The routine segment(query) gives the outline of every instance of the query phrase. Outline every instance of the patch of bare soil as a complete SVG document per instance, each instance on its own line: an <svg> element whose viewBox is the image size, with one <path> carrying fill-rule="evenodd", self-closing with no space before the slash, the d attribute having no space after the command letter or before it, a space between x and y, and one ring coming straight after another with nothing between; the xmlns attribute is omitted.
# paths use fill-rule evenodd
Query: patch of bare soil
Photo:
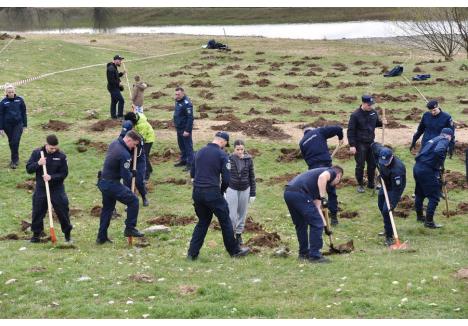
<svg viewBox="0 0 468 326"><path fill-rule="evenodd" d="M249 78L248 77L248 75L241 73L239 73L235 75L234 78L243 79Z"/></svg>
<svg viewBox="0 0 468 326"><path fill-rule="evenodd" d="M29 178L24 181L16 185L16 188L21 189L25 189L29 191L30 193L34 191L36 185L35 178Z"/></svg>
<svg viewBox="0 0 468 326"><path fill-rule="evenodd" d="M246 150L247 153L254 158L261 155L261 151L255 148L248 148L250 149Z"/></svg>
<svg viewBox="0 0 468 326"><path fill-rule="evenodd" d="M339 217L341 218L352 219L358 217L359 217L359 213L356 211L343 211L339 213Z"/></svg>
<svg viewBox="0 0 468 326"><path fill-rule="evenodd" d="M223 70L222 72L221 70L220 76L231 75L234 73L230 70Z"/></svg>
<svg viewBox="0 0 468 326"><path fill-rule="evenodd" d="M270 80L266 79L261 79L257 81L256 80L256 84L260 87L265 87L271 84Z"/></svg>
<svg viewBox="0 0 468 326"><path fill-rule="evenodd" d="M234 54L244 54L245 52L246 51L237 50L232 52Z"/></svg>
<svg viewBox="0 0 468 326"><path fill-rule="evenodd" d="M405 116L404 120L411 121L420 121L421 118L424 111L418 108L414 107L413 107L410 112L407 116Z"/></svg>
<svg viewBox="0 0 468 326"><path fill-rule="evenodd" d="M352 87L354 86L354 84L350 82L341 82L335 87L338 89L342 89Z"/></svg>
<svg viewBox="0 0 468 326"><path fill-rule="evenodd" d="M320 97L314 96L305 96L301 94L294 95L282 94L275 94L276 97L284 99L294 99L304 101L309 103L310 104L320 103L321 100Z"/></svg>
<svg viewBox="0 0 468 326"><path fill-rule="evenodd" d="M236 101L245 100L258 100L266 102L272 102L275 100L267 96L263 97L256 94L245 91L244 91L239 93L235 96L231 98Z"/></svg>
<svg viewBox="0 0 468 326"><path fill-rule="evenodd" d="M129 278L130 280L141 283L153 283L154 281L154 277L152 277L146 274L142 274L138 273L137 274L131 275Z"/></svg>
<svg viewBox="0 0 468 326"><path fill-rule="evenodd" d="M210 92L207 90L201 90L198 94L200 97L208 100L213 100L214 98L214 93Z"/></svg>
<svg viewBox="0 0 468 326"><path fill-rule="evenodd" d="M354 102L357 101L357 96L341 94L340 95L338 98L338 101L342 103L347 103L349 104Z"/></svg>
<svg viewBox="0 0 468 326"><path fill-rule="evenodd" d="M458 101L462 104L468 104L468 98L463 98Z"/></svg>
<svg viewBox="0 0 468 326"><path fill-rule="evenodd" d="M293 71L289 71L291 72L285 73L285 76L295 76L299 75L295 72Z"/></svg>
<svg viewBox="0 0 468 326"><path fill-rule="evenodd" d="M252 83L251 81L247 79L243 79L239 81L239 85L237 86L241 87L253 85L253 81Z"/></svg>
<svg viewBox="0 0 468 326"><path fill-rule="evenodd" d="M249 65L243 70L247 71L251 71L259 69L258 68L258 66L250 65Z"/></svg>
<svg viewBox="0 0 468 326"><path fill-rule="evenodd" d="M447 189L451 190L452 189L468 189L468 185L464 174L457 171L446 170L445 176L446 184Z"/></svg>
<svg viewBox="0 0 468 326"><path fill-rule="evenodd" d="M240 70L241 66L240 68L240 65L236 64L237 65L230 65L225 68L227 70Z"/></svg>
<svg viewBox="0 0 468 326"><path fill-rule="evenodd" d="M147 223L151 225L155 225L176 226L182 226L190 224L192 224L196 221L195 217L191 216L179 216L171 214L167 214L169 215L164 215L148 220Z"/></svg>
<svg viewBox="0 0 468 326"><path fill-rule="evenodd" d="M326 126L335 125L341 125L341 122L334 120L332 120L326 119L322 117L318 117L315 121L310 123L300 124L297 126L299 129L303 129L309 127L317 128Z"/></svg>
<svg viewBox="0 0 468 326"><path fill-rule="evenodd" d="M407 102L416 101L418 98L418 96L413 94L405 93L406 94L399 96L395 96L397 97L388 94L382 93L379 94L377 93L372 94L372 95L377 103L386 102Z"/></svg>
<svg viewBox="0 0 468 326"><path fill-rule="evenodd" d="M58 120L54 120L50 119L48 123L42 125L42 127L44 130L48 130L59 131L68 130L72 124L68 123Z"/></svg>
<svg viewBox="0 0 468 326"><path fill-rule="evenodd" d="M206 82L202 80L198 79L194 79L196 80L191 81L190 86L194 88L200 87L211 88L218 87L214 85L213 85L210 80L206 81Z"/></svg>
<svg viewBox="0 0 468 326"><path fill-rule="evenodd" d="M209 104L203 103L205 104L201 104L198 109L199 112L202 112L211 111L213 108L208 105Z"/></svg>
<svg viewBox="0 0 468 326"><path fill-rule="evenodd" d="M300 150L299 149L287 148L282 148L280 149L281 155L277 157L276 161L286 163L296 161L302 159L302 154Z"/></svg>
<svg viewBox="0 0 468 326"><path fill-rule="evenodd" d="M240 119L232 113L229 113L225 114L220 114L216 116L216 120L221 121L240 121Z"/></svg>
<svg viewBox="0 0 468 326"><path fill-rule="evenodd" d="M419 67L415 67L413 70L414 73L420 73L424 71Z"/></svg>
<svg viewBox="0 0 468 326"><path fill-rule="evenodd" d="M465 151L468 147L468 143L460 142L461 141L456 141L455 143L454 154L464 161L465 159Z"/></svg>
<svg viewBox="0 0 468 326"><path fill-rule="evenodd" d="M361 60L357 60L359 61L356 61L353 63L354 65L359 66L367 64L367 62Z"/></svg>
<svg viewBox="0 0 468 326"><path fill-rule="evenodd" d="M353 75L366 77L374 74L367 71L363 70L360 71L355 73L353 73Z"/></svg>
<svg viewBox="0 0 468 326"><path fill-rule="evenodd" d="M209 115L208 114L204 112L200 112L199 119L208 119L209 117Z"/></svg>
<svg viewBox="0 0 468 326"><path fill-rule="evenodd" d="M350 153L349 149L349 145L344 145L346 146L341 147L335 155L335 159L336 158L340 160L348 160L354 158L354 155Z"/></svg>
<svg viewBox="0 0 468 326"><path fill-rule="evenodd" d="M246 219L244 229L245 232L263 232L264 230L262 225L254 221L252 217L250 216L249 215Z"/></svg>
<svg viewBox="0 0 468 326"><path fill-rule="evenodd" d="M446 71L447 69L447 67L445 66L437 66L433 68L434 70L439 72Z"/></svg>
<svg viewBox="0 0 468 326"><path fill-rule="evenodd" d="M102 210L102 206L97 205L93 207L90 212L90 215L96 217L100 217L101 212Z"/></svg>
<svg viewBox="0 0 468 326"><path fill-rule="evenodd" d="M358 185L357 180L356 182L355 178L347 177L346 176L342 178L340 182L336 187L337 189L341 189L341 188L349 186L353 187L357 187Z"/></svg>
<svg viewBox="0 0 468 326"><path fill-rule="evenodd" d="M265 54L265 52L259 51L258 51L254 54L257 55L261 55Z"/></svg>
<svg viewBox="0 0 468 326"><path fill-rule="evenodd" d="M266 62L266 59L257 59L253 61L257 63L262 63Z"/></svg>
<svg viewBox="0 0 468 326"><path fill-rule="evenodd" d="M83 152L87 151L87 148L90 147L95 149L99 152L106 152L108 148L108 144L99 141L95 142L90 141L89 139L84 138L80 138L74 143L77 145L77 149L79 152Z"/></svg>
<svg viewBox="0 0 468 326"><path fill-rule="evenodd" d="M166 121L160 120L156 120L148 120L149 124L155 129L174 129L173 120L164 120Z"/></svg>
<svg viewBox="0 0 468 326"><path fill-rule="evenodd" d="M107 129L109 129L116 128L121 126L121 122L117 120L108 119L106 120L101 120L91 125L90 129L93 131L97 132L101 132Z"/></svg>
<svg viewBox="0 0 468 326"><path fill-rule="evenodd" d="M152 164L162 163L174 160L179 158L179 153L175 150L172 148L166 148L160 152L154 152L150 154L150 160Z"/></svg>
<svg viewBox="0 0 468 326"><path fill-rule="evenodd" d="M156 91L158 92L154 92L150 94L150 97L153 99L158 99L162 97L168 96L169 95L165 93L160 91ZM176 87L178 86L175 86L171 85L171 87L167 87L167 86L170 86L168 85L167 84L166 88L171 88Z"/></svg>
<svg viewBox="0 0 468 326"><path fill-rule="evenodd" d="M267 71L263 71L265 72L261 72L257 74L257 76L262 77L270 76L275 75Z"/></svg>
<svg viewBox="0 0 468 326"><path fill-rule="evenodd" d="M264 247L273 248L277 247L281 242L281 239L278 233L274 232L270 233L265 231L263 233L259 234L252 238L247 241L246 244L248 246Z"/></svg>
<svg viewBox="0 0 468 326"><path fill-rule="evenodd" d="M291 90L296 88L300 86L297 85L284 83L281 84L276 86L276 87Z"/></svg>
<svg viewBox="0 0 468 326"><path fill-rule="evenodd" d="M325 80L321 80L317 83L312 85L313 87L322 88L328 88L332 86L331 83Z"/></svg>
<svg viewBox="0 0 468 326"><path fill-rule="evenodd" d="M298 72L302 70L298 67L294 67L289 70L292 72Z"/></svg>
<svg viewBox="0 0 468 326"><path fill-rule="evenodd" d="M256 109L252 107L246 114L247 115L257 115L262 114L262 112L257 110Z"/></svg>
<svg viewBox="0 0 468 326"><path fill-rule="evenodd" d="M326 73L328 74L324 77L334 78L342 76L337 74L333 72L331 73Z"/></svg>
<svg viewBox="0 0 468 326"><path fill-rule="evenodd" d="M468 85L468 77L467 79L453 80L447 80L446 83L451 86L464 86Z"/></svg>
<svg viewBox="0 0 468 326"><path fill-rule="evenodd" d="M175 89L175 88L183 85L184 83L184 81L173 81L171 82L165 86L165 89L172 88L170 89Z"/></svg>
<svg viewBox="0 0 468 326"><path fill-rule="evenodd" d="M206 72L204 72L199 74L193 75L193 78L208 78L211 76Z"/></svg>
<svg viewBox="0 0 468 326"><path fill-rule="evenodd" d="M348 68L345 64L341 63L336 63L332 64L333 69L340 71L346 71Z"/></svg>
<svg viewBox="0 0 468 326"><path fill-rule="evenodd" d="M154 183L159 184L168 184L183 185L187 184L187 180L186 179L176 178L170 177L172 178L167 178L163 180L158 180Z"/></svg>
<svg viewBox="0 0 468 326"><path fill-rule="evenodd" d="M301 172L296 172L298 173L286 173L286 174L272 177L265 183L268 185L274 185L283 184L285 185L300 173Z"/></svg>
<svg viewBox="0 0 468 326"><path fill-rule="evenodd" d="M270 114L277 115L288 114L292 112L289 110L278 107L275 107L265 112Z"/></svg>
<svg viewBox="0 0 468 326"><path fill-rule="evenodd" d="M241 131L250 136L266 137L266 138L274 140L285 139L292 137L284 133L283 130L272 125L278 121L267 119L261 118L257 118L252 120L244 122L238 121L231 121L226 124L222 125L212 126L211 129L216 130L222 130L234 132L237 131Z"/></svg>
<svg viewBox="0 0 468 326"><path fill-rule="evenodd" d="M371 84L367 82L363 82L359 81L361 82L356 82L355 85L357 87L367 86Z"/></svg>
<svg viewBox="0 0 468 326"><path fill-rule="evenodd" d="M468 268L462 268L457 271L454 276L458 279L460 280L464 279L468 279Z"/></svg>

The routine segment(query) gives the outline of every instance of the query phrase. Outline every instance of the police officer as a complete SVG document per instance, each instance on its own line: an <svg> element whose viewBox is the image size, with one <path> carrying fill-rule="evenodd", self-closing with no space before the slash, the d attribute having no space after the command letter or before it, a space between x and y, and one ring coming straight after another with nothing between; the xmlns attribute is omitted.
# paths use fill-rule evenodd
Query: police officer
<svg viewBox="0 0 468 326"><path fill-rule="evenodd" d="M415 148L417 140L423 135L421 143L421 150L428 141L440 135L442 128L449 128L453 130L453 135L455 132L455 127L452 119L449 113L442 111L438 104L437 100L430 100L427 104L427 108L429 111L424 113L419 124L416 132L413 136L412 142L410 147L410 151ZM450 142L449 151L449 156L451 157L453 153L455 142L455 137L453 136Z"/></svg>
<svg viewBox="0 0 468 326"><path fill-rule="evenodd" d="M123 137L113 141L109 146L104 163L102 173L99 173L99 180L97 185L102 194L102 203L103 205L100 218L100 225L97 237L96 244L103 244L107 242L112 242L108 237L107 230L110 224L111 217L117 200L127 206L127 218L125 222L126 227L124 233L124 237L141 237L145 234L139 232L136 228L139 208L138 197L126 186L120 183L120 179L123 179L126 184L130 184L134 173L131 169L131 151L141 142L141 138L135 131L131 130Z"/></svg>
<svg viewBox="0 0 468 326"><path fill-rule="evenodd" d="M453 130L450 128L443 128L440 135L428 141L415 158L416 162L413 169L413 174L416 182L415 195L415 208L417 216L417 221L424 222L424 226L430 228L439 228L443 226L434 223L434 215L439 201L441 184L440 177L440 172L444 164L448 148L453 136ZM429 200L426 211L426 215L424 218L423 209L423 202L426 197Z"/></svg>
<svg viewBox="0 0 468 326"><path fill-rule="evenodd" d="M0 103L0 136L2 136L6 133L8 140L11 153L11 157L10 168L15 169L17 168L19 161L19 147L21 136L23 132L23 128L27 128L27 121L26 106L22 97L16 95L15 88L12 84L5 84L5 98Z"/></svg>
<svg viewBox="0 0 468 326"><path fill-rule="evenodd" d="M177 167L186 166L184 171L190 171L191 166L194 158L193 149L192 133L193 125L193 106L189 98L185 94L183 87L177 87L175 90L175 107L173 117L173 119L177 134L177 138L178 144L181 154L180 160L173 166Z"/></svg>
<svg viewBox="0 0 468 326"><path fill-rule="evenodd" d="M368 182L367 187L373 190L374 186L375 170L376 167L371 149L371 145L374 141L375 137L375 128L387 123L386 120L382 121L380 119L377 112L373 109L374 99L368 95L362 95L362 103L359 108L354 111L351 115L348 125L347 135L351 153L355 155L356 166L355 170L355 174L358 184L357 193L365 193L363 177L365 164L367 161L367 174Z"/></svg>
<svg viewBox="0 0 468 326"><path fill-rule="evenodd" d="M110 113L112 119L123 119L124 103L124 99L121 93L123 91L123 87L120 78L127 72L119 72L117 67L120 67L121 63L124 58L119 55L115 55L112 62L108 62L106 70L107 80L107 88L111 96Z"/></svg>
<svg viewBox="0 0 468 326"><path fill-rule="evenodd" d="M309 170L297 176L290 181L285 188L284 195L284 199L286 203L296 230L299 246L299 258L307 260L314 263L326 263L330 261L321 255L320 251L323 245L322 233L325 225L323 214L321 209L328 207L327 192L327 187L335 187L341 180L343 173L343 169L337 165L332 167L326 167ZM328 227L324 229L327 235L331 235L331 231Z"/></svg>
<svg viewBox="0 0 468 326"><path fill-rule="evenodd" d="M149 206L149 202L146 196L147 194L147 190L145 185L146 163L146 154L144 150L144 141L142 140L140 144L137 145L137 155L136 172L135 185L142 198L143 206ZM129 112L124 116L124 120L119 138L123 139L127 132L133 129L135 125L136 121L136 116L134 112ZM131 183L129 184L124 184L131 189ZM133 153L132 158L131 166L133 169Z"/></svg>
<svg viewBox="0 0 468 326"><path fill-rule="evenodd" d="M67 156L58 148L59 141L55 135L49 135L46 139L46 143L43 147L35 149L32 153L26 165L26 169L29 174L36 173L36 187L32 199L32 223L31 228L33 235L30 241L34 243L40 242L40 236L43 232L44 227L43 220L48 209L47 197L45 185L45 181L48 181L52 205L57 215L61 225L61 229L64 234L66 242L70 242L72 226L69 217L69 203L68 198L65 192L64 181L68 174ZM46 165L47 174L43 175L43 166ZM44 158L41 158L41 152L44 152Z"/></svg>
<svg viewBox="0 0 468 326"><path fill-rule="evenodd" d="M228 155L222 150L226 147L229 147L229 134L221 131L216 133L213 141L201 149L197 152L191 170L191 176L193 179L193 192L192 196L194 203L195 212L199 220L194 229L187 257L190 261L197 259L211 221L214 213L217 217L222 231L224 245L231 257L238 257L248 255L250 248L241 248L238 242L235 238L231 220L229 214L228 204L223 196L228 186L230 178L230 167Z"/></svg>
<svg viewBox="0 0 468 326"><path fill-rule="evenodd" d="M378 158L378 169L381 177L385 184L391 208L387 207L383 187L379 189L378 200L378 206L383 218L385 234L385 244L390 247L394 242L393 228L392 227L389 212L394 210L400 200L406 185L406 169L402 161L395 156L390 148L384 147L378 143L373 143L372 148L374 153Z"/></svg>
<svg viewBox="0 0 468 326"><path fill-rule="evenodd" d="M337 136L339 140L339 145L343 145L343 129L339 126L324 126L326 127L314 128L306 128L304 131L304 135L299 144L302 155L308 166L308 170L323 167L332 167L332 160L327 143L327 139ZM328 193L330 217L332 226L338 224L337 214L338 210L338 202L335 187L327 187L327 193Z"/></svg>

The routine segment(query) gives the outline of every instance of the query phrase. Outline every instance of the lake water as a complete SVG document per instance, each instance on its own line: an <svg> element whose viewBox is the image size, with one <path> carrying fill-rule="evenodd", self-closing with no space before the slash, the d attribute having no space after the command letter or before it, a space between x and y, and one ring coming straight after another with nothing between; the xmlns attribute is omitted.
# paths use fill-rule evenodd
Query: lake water
<svg viewBox="0 0 468 326"><path fill-rule="evenodd" d="M218 25L202 26L190 26L186 25L176 26L136 27L120 27L110 30L111 33L124 34L176 34L197 35L224 36L224 30L227 36L255 36L271 38L285 38L314 40L325 39L331 40L336 39L341 39L385 37L392 37L402 35L402 32L398 30L394 22L384 21L373 21L369 22L351 22L329 23L297 24L274 24L252 25L234 25L222 26ZM75 29L29 31L26 33L47 34L92 34L100 32L89 28L77 28ZM218 38L221 43L223 38Z"/></svg>

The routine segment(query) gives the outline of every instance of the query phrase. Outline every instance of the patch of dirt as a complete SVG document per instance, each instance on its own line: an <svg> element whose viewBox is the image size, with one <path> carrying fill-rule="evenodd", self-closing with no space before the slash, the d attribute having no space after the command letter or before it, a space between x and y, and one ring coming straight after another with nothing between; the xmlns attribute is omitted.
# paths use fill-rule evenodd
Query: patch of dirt
<svg viewBox="0 0 468 326"><path fill-rule="evenodd" d="M109 119L105 120L101 120L91 125L90 130L97 132L101 132L107 129L109 129L116 128L121 126L121 122L117 120Z"/></svg>
<svg viewBox="0 0 468 326"><path fill-rule="evenodd" d="M193 78L207 78L211 76L206 72L204 72L193 76Z"/></svg>
<svg viewBox="0 0 468 326"><path fill-rule="evenodd" d="M247 79L243 79L239 81L239 85L237 86L241 87L253 85L253 81L252 83L251 81Z"/></svg>
<svg viewBox="0 0 468 326"><path fill-rule="evenodd" d="M446 83L451 86L464 86L468 85L468 79L461 79L459 80L447 80Z"/></svg>
<svg viewBox="0 0 468 326"><path fill-rule="evenodd" d="M281 239L278 233L274 232L270 233L265 231L265 232L261 233L250 239L246 242L247 247L248 246L265 247L273 248L277 247L281 242Z"/></svg>
<svg viewBox="0 0 468 326"><path fill-rule="evenodd" d="M291 71L292 72L285 73L285 76L295 76L299 75L295 72Z"/></svg>
<svg viewBox="0 0 468 326"><path fill-rule="evenodd" d="M387 118L388 122L386 126L385 124L385 128L391 129L408 128L410 128L409 127L398 122L397 122L393 116L388 116Z"/></svg>
<svg viewBox="0 0 468 326"><path fill-rule="evenodd" d="M298 72L302 70L298 67L294 67L289 70L292 72Z"/></svg>
<svg viewBox="0 0 468 326"><path fill-rule="evenodd" d="M262 63L266 62L266 59L257 59L253 61L257 63Z"/></svg>
<svg viewBox="0 0 468 326"><path fill-rule="evenodd" d="M454 124L457 130L458 129L468 128L468 124L460 121L453 121Z"/></svg>
<svg viewBox="0 0 468 326"><path fill-rule="evenodd" d="M182 81L173 81L171 82L165 86L166 89L171 88L171 89L175 89L175 88L183 85L185 83Z"/></svg>
<svg viewBox="0 0 468 326"><path fill-rule="evenodd" d="M367 72L369 71L361 70L361 71L354 73L353 74L353 75L366 77L374 74Z"/></svg>
<svg viewBox="0 0 468 326"><path fill-rule="evenodd" d="M303 75L305 76L320 76L320 74L318 74L314 71L312 70L310 70ZM327 75L326 77L331 77Z"/></svg>
<svg viewBox="0 0 468 326"><path fill-rule="evenodd" d="M457 279L461 280L462 279L468 279L468 268L461 268L461 269L457 271L458 272L454 275Z"/></svg>
<svg viewBox="0 0 468 326"><path fill-rule="evenodd" d="M455 216L459 214L460 213L456 210L449 210L448 212L445 210L443 210L442 213L444 216L449 217Z"/></svg>
<svg viewBox="0 0 468 326"><path fill-rule="evenodd" d="M246 52L244 51L237 50L232 52L234 54L243 54Z"/></svg>
<svg viewBox="0 0 468 326"><path fill-rule="evenodd" d="M468 185L466 181L465 175L463 173L456 171L446 170L445 177L447 189L451 190L452 189L468 189Z"/></svg>
<svg viewBox="0 0 468 326"><path fill-rule="evenodd" d="M340 183L335 187L338 189L340 189L347 186L356 187L359 185L355 179L355 178L348 177L344 176L341 180Z"/></svg>
<svg viewBox="0 0 468 326"><path fill-rule="evenodd" d="M436 61L432 59L427 61L421 61L414 64L416 65L421 65L431 63L436 63ZM439 60L437 62L439 63L443 61Z"/></svg>
<svg viewBox="0 0 468 326"><path fill-rule="evenodd" d="M398 82L394 82L386 84L384 86L385 89L393 89L397 88L406 87L407 85L407 84L397 81Z"/></svg>
<svg viewBox="0 0 468 326"><path fill-rule="evenodd" d="M401 218L408 218L410 214L410 211L404 210L394 210L393 213L394 216Z"/></svg>
<svg viewBox="0 0 468 326"><path fill-rule="evenodd" d="M238 117L231 113L227 113L229 114L220 114L216 116L216 120L221 121L240 121L240 119Z"/></svg>
<svg viewBox="0 0 468 326"><path fill-rule="evenodd" d="M264 230L262 225L254 221L252 217L250 216L249 215L246 219L244 229L245 232L263 232Z"/></svg>
<svg viewBox="0 0 468 326"><path fill-rule="evenodd" d="M414 208L414 200L409 195L406 195L402 196L398 204L398 208L401 208L405 210L413 210Z"/></svg>
<svg viewBox="0 0 468 326"><path fill-rule="evenodd" d="M57 120L49 120L49 122L45 124L41 125L44 130L48 130L59 131L68 130L72 124Z"/></svg>
<svg viewBox="0 0 468 326"><path fill-rule="evenodd" d="M259 51L258 51L254 54L257 55L261 55L265 54L265 52Z"/></svg>
<svg viewBox="0 0 468 326"><path fill-rule="evenodd" d="M338 89L342 89L352 87L354 86L354 84L350 82L341 82L335 87Z"/></svg>
<svg viewBox="0 0 468 326"><path fill-rule="evenodd" d="M343 211L339 213L339 217L341 218L352 219L358 217L359 217L359 213L356 211Z"/></svg>
<svg viewBox="0 0 468 326"><path fill-rule="evenodd" d="M209 117L209 115L207 113L201 112L199 118L202 119L208 119Z"/></svg>
<svg viewBox="0 0 468 326"><path fill-rule="evenodd" d="M207 104L201 104L198 109L199 112L212 111L210 110L214 109Z"/></svg>
<svg viewBox="0 0 468 326"><path fill-rule="evenodd" d="M302 154L300 150L299 149L285 148L281 148L280 151L282 153L281 155L277 157L276 161L285 163L290 162L296 161L302 159Z"/></svg>
<svg viewBox="0 0 468 326"><path fill-rule="evenodd" d="M239 93L235 96L231 98L236 101L245 100L258 100L266 102L272 102L275 100L273 99L265 96L265 97L260 96L256 94L245 91Z"/></svg>
<svg viewBox="0 0 468 326"><path fill-rule="evenodd" d="M175 129L174 125L173 124L173 120L164 120L166 121L160 120L156 120L148 120L148 123L155 129Z"/></svg>
<svg viewBox="0 0 468 326"><path fill-rule="evenodd" d="M273 115L277 115L288 114L292 112L289 110L278 107L275 107L265 112Z"/></svg>
<svg viewBox="0 0 468 326"><path fill-rule="evenodd" d="M464 108L461 113L464 114L468 114L468 108Z"/></svg>
<svg viewBox="0 0 468 326"><path fill-rule="evenodd" d="M179 293L182 295L188 295L194 293L198 290L199 287L198 286L180 285L179 286Z"/></svg>
<svg viewBox="0 0 468 326"><path fill-rule="evenodd" d="M102 209L102 206L96 205L98 206L95 206L91 209L90 214L92 216L96 217L100 217Z"/></svg>
<svg viewBox="0 0 468 326"><path fill-rule="evenodd" d="M168 76L173 77L175 77L181 75L186 75L186 73L182 71L173 71L175 72L170 72L168 75Z"/></svg>
<svg viewBox="0 0 468 326"><path fill-rule="evenodd" d="M320 103L321 99L320 97L314 96L305 96L301 94L294 95L282 94L275 94L276 97L284 99L294 99L304 101L310 103L308 104L313 104Z"/></svg>
<svg viewBox="0 0 468 326"><path fill-rule="evenodd" d="M247 153L253 157L254 158L261 155L261 151L255 148L250 148L245 152Z"/></svg>
<svg viewBox="0 0 468 326"><path fill-rule="evenodd" d="M25 189L29 191L27 192L31 192L35 190L36 183L35 178L29 178L24 181L16 185L16 188L21 189Z"/></svg>
<svg viewBox="0 0 468 326"><path fill-rule="evenodd" d="M257 115L262 114L262 112L257 110L256 109L252 107L246 114L247 115Z"/></svg>
<svg viewBox="0 0 468 326"><path fill-rule="evenodd" d="M262 77L270 76L275 75L267 71L263 71L265 72L261 72L257 74L257 76Z"/></svg>
<svg viewBox="0 0 468 326"><path fill-rule="evenodd" d="M313 87L320 88L328 88L332 86L331 83L325 80L321 80L317 83L312 85Z"/></svg>
<svg viewBox="0 0 468 326"><path fill-rule="evenodd" d="M371 95L375 100L377 103L386 102L407 102L416 101L418 98L418 96L413 94L406 93L403 95L394 97L394 96L387 94L383 93L377 94L379 93L375 93Z"/></svg>
<svg viewBox="0 0 468 326"><path fill-rule="evenodd" d="M131 275L129 278L130 280L141 283L153 283L154 281L154 277L152 277L146 274L142 274L138 273L137 274Z"/></svg>
<svg viewBox="0 0 468 326"><path fill-rule="evenodd" d="M252 120L244 122L236 121L231 121L226 124L222 125L212 126L211 129L214 130L222 130L234 132L243 131L246 135L251 136L265 137L272 140L286 139L292 137L284 133L283 130L272 125L278 121L267 119L261 118L257 118Z"/></svg>
<svg viewBox="0 0 468 326"><path fill-rule="evenodd" d="M284 83L281 84L276 86L276 87L291 90L296 88L300 86L297 85Z"/></svg>
<svg viewBox="0 0 468 326"><path fill-rule="evenodd" d="M355 85L357 87L367 86L371 84L367 82L356 82Z"/></svg>
<svg viewBox="0 0 468 326"><path fill-rule="evenodd" d="M356 61L353 63L353 64L357 66L361 66L362 65L367 64L367 62L360 60Z"/></svg>
<svg viewBox="0 0 468 326"><path fill-rule="evenodd" d="M327 73L326 77L333 78L339 77L342 76L337 74L333 72L331 73Z"/></svg>
<svg viewBox="0 0 468 326"><path fill-rule="evenodd" d="M357 101L357 96L351 96L343 94L340 94L339 98L338 96L338 101L342 103L347 103L349 104L354 102Z"/></svg>
<svg viewBox="0 0 468 326"><path fill-rule="evenodd" d="M30 222L23 220L21 222L21 231L23 231L23 232L27 230L31 227L32 224Z"/></svg>
<svg viewBox="0 0 468 326"><path fill-rule="evenodd" d="M413 70L414 73L420 73L424 71L419 67L415 67Z"/></svg>
<svg viewBox="0 0 468 326"><path fill-rule="evenodd" d="M454 154L457 155L460 159L464 161L465 159L465 151L468 147L468 143L467 143L456 141L455 143Z"/></svg>
<svg viewBox="0 0 468 326"><path fill-rule="evenodd" d="M230 70L223 70L222 72L221 70L220 76L231 75L234 73Z"/></svg>
<svg viewBox="0 0 468 326"><path fill-rule="evenodd" d="M433 68L434 70L439 72L444 71L448 70L447 69L447 67L445 66L437 66Z"/></svg>
<svg viewBox="0 0 468 326"><path fill-rule="evenodd" d="M197 94L201 97L208 100L213 100L214 98L214 93L210 92L207 90L202 90Z"/></svg>
<svg viewBox="0 0 468 326"><path fill-rule="evenodd" d="M237 108L227 107L220 107L216 109L213 112L218 114L223 113L232 113L234 111L238 111L238 109Z"/></svg>
<svg viewBox="0 0 468 326"><path fill-rule="evenodd" d="M177 151L172 148L166 148L160 152L154 152L150 154L150 160L152 164L162 163L174 160L179 158L179 154L178 151Z"/></svg>
<svg viewBox="0 0 468 326"><path fill-rule="evenodd" d="M108 147L108 144L101 142L93 142L88 139L84 138L80 138L74 143L77 145L77 149L79 152L83 152L87 151L88 147L91 147L102 153L107 151Z"/></svg>
<svg viewBox="0 0 468 326"><path fill-rule="evenodd" d="M154 92L150 94L150 97L153 99L158 99L162 97L168 96L169 95L165 93L160 91L156 91L158 92ZM171 85L171 87L167 87L166 85L166 88L171 88L175 86Z"/></svg>
<svg viewBox="0 0 468 326"><path fill-rule="evenodd" d="M335 120L331 120L321 117L320 117L313 122L309 123L301 124L297 126L299 129L303 129L309 127L317 128L326 126L335 125L341 125L341 122Z"/></svg>
<svg viewBox="0 0 468 326"><path fill-rule="evenodd" d="M458 101L462 104L468 104L468 98L463 99L463 98Z"/></svg>
<svg viewBox="0 0 468 326"><path fill-rule="evenodd" d="M457 207L459 211L463 213L467 213L468 211L468 202L460 202Z"/></svg>
<svg viewBox="0 0 468 326"><path fill-rule="evenodd" d="M271 84L270 80L266 79L261 79L257 81L256 80L256 84L260 87L265 87Z"/></svg>
<svg viewBox="0 0 468 326"><path fill-rule="evenodd" d="M171 214L167 214L169 215L165 215L154 218L147 221L148 224L153 225L177 226L184 226L189 224L193 224L196 220L195 217L191 216L179 216Z"/></svg>
<svg viewBox="0 0 468 326"><path fill-rule="evenodd" d="M194 79L196 80L191 81L190 86L194 88L200 87L211 88L218 87L214 85L213 85L210 80L206 81L206 82L202 80L198 79Z"/></svg>
<svg viewBox="0 0 468 326"><path fill-rule="evenodd" d="M236 64L237 65L230 65L225 68L227 70L239 70L241 68L240 65Z"/></svg>
<svg viewBox="0 0 468 326"><path fill-rule="evenodd" d="M418 108L414 107L413 107L410 112L411 113L406 116L405 116L404 120L409 121L420 121L422 115L424 111Z"/></svg>
<svg viewBox="0 0 468 326"><path fill-rule="evenodd" d="M34 266L30 268L29 267L28 272L32 273L36 273L45 272L47 269L45 267L39 266Z"/></svg>
<svg viewBox="0 0 468 326"><path fill-rule="evenodd" d="M258 66L250 65L249 65L243 70L247 71L251 71L259 69L258 68Z"/></svg>
<svg viewBox="0 0 468 326"><path fill-rule="evenodd" d="M187 180L185 179L178 178L178 179L171 177L172 178L167 178L163 180L158 180L154 183L159 184L168 184L183 185L187 184Z"/></svg>
<svg viewBox="0 0 468 326"><path fill-rule="evenodd" d="M348 68L345 64L341 63L336 63L332 64L333 69L340 71L346 71Z"/></svg>
<svg viewBox="0 0 468 326"><path fill-rule="evenodd" d="M272 177L265 183L268 185L274 185L283 184L285 185L291 180L299 174L301 173L299 172L295 173L286 173L286 174L273 177Z"/></svg>
<svg viewBox="0 0 468 326"><path fill-rule="evenodd" d="M349 145L344 145L346 146L341 147L335 155L335 159L336 158L340 160L349 160L355 157L354 156L354 155L350 153L349 149Z"/></svg>

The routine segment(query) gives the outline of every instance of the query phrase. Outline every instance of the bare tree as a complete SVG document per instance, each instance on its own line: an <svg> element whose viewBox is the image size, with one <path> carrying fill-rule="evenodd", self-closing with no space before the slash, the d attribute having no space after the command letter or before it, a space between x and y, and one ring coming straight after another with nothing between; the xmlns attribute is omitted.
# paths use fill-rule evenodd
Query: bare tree
<svg viewBox="0 0 468 326"><path fill-rule="evenodd" d="M452 8L452 17L456 24L458 28L459 38L459 43L462 48L466 51L467 57L468 59L468 8Z"/></svg>
<svg viewBox="0 0 468 326"><path fill-rule="evenodd" d="M97 8L93 8L93 27L99 31L103 31L105 32L109 29L111 21L111 14L109 9L108 8L96 7Z"/></svg>
<svg viewBox="0 0 468 326"><path fill-rule="evenodd" d="M452 8L412 8L412 14L413 18L411 21L397 22L396 24L400 30L404 32L406 40L413 46L425 50L438 53L443 56L446 61L451 61L460 47L458 28L457 24L453 18L452 12Z"/></svg>

